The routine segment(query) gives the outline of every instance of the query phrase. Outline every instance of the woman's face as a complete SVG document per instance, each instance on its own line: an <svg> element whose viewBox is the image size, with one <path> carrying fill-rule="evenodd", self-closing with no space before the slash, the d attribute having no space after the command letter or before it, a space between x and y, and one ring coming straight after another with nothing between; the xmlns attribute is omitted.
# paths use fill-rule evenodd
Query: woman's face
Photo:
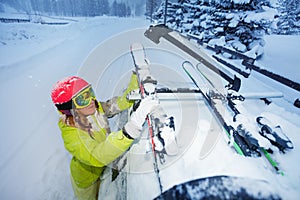
<svg viewBox="0 0 300 200"><path fill-rule="evenodd" d="M91 105L86 106L88 107L82 108L77 109L78 113L86 116L91 115L92 115L96 112L96 108L95 101L92 100L90 104Z"/></svg>

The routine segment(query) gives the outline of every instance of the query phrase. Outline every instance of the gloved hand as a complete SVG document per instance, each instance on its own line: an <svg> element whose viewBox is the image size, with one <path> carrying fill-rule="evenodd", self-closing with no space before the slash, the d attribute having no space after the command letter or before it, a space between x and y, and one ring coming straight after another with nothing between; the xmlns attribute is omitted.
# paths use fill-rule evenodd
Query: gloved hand
<svg viewBox="0 0 300 200"><path fill-rule="evenodd" d="M149 114L154 110L159 107L159 104L157 100L154 100L150 98L144 98L146 99L142 99L139 106L136 110L137 111L133 112L130 118L130 119L124 127L125 130L127 134L134 138L134 139L139 137L141 133L142 129L142 127L148 114Z"/></svg>

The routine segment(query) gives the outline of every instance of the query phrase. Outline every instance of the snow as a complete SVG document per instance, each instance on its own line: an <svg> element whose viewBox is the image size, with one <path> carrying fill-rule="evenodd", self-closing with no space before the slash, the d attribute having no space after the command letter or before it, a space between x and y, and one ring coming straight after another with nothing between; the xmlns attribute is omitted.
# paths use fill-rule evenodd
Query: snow
<svg viewBox="0 0 300 200"><path fill-rule="evenodd" d="M248 23L253 22L258 22L263 20L266 21L272 21L274 18L276 14L278 14L277 10L275 9L270 8L266 6L263 6L263 8L265 12L257 13L248 13L246 18L243 20Z"/></svg>
<svg viewBox="0 0 300 200"><path fill-rule="evenodd" d="M265 48L266 53L265 53L260 62L275 73L288 77L292 80L297 81L295 82L300 82L300 78L299 76L300 72L297 66L297 61L299 61L299 52L298 54L300 42L297 35L266 35L265 38L266 43Z"/></svg>
<svg viewBox="0 0 300 200"><path fill-rule="evenodd" d="M64 26L49 26L38 24L0 24L1 35L0 60L1 109L1 113L5 113L1 119L2 128L1 135L1 169L0 173L2 178L0 185L1 199L72 199L73 194L69 179L69 155L66 151L57 124L58 114L51 101L50 94L53 85L60 79L77 73L81 64L94 47L109 37L131 28L144 27L149 23L142 19L125 19L110 17L103 17L99 18L82 19ZM29 38L12 37L13 33L23 31L35 37Z"/></svg>
<svg viewBox="0 0 300 200"><path fill-rule="evenodd" d="M2 127L1 133L0 154L1 158L0 167L0 199L74 199L69 177L69 166L70 156L64 148L57 122L59 116L51 101L50 94L53 84L64 77L84 72L84 65L90 64L86 58L92 55L94 59L105 58L109 59L111 54L120 55L121 41L120 46L110 47L101 51L95 51L98 44L109 40L116 34L137 28L147 28L149 24L144 18L136 18L94 17L96 18L76 18L67 25L46 25L30 23L10 24L0 24L0 70L1 102L0 109L2 113L1 121ZM288 91L293 96L286 96L267 106L262 101L248 100L242 103L248 107L248 116L253 117L261 115L271 119L274 124L279 124L282 129L289 137L294 145L294 149L285 154L275 151L274 155L276 160L285 172L285 176L281 176L274 173L268 163L262 158L240 158L224 141L222 130L218 127L211 127L212 121L212 116L203 101L196 102L185 101L179 104L175 102L171 103L162 102L168 111L172 111L176 108L185 107L184 111L178 111L177 115L183 118L175 118L177 124L185 123L189 125L184 131L185 135L176 139L182 145L190 144L183 151L184 155L177 159L173 159L171 164L161 169L161 178L165 189L170 188L176 184L202 177L221 174L263 179L267 180L284 199L298 199L300 188L300 173L298 169L300 137L299 132L300 111L285 100L300 95L294 92ZM259 62L260 65L299 82L300 69L296 67L300 61L298 56L300 40L300 36L266 36L265 54ZM128 75L131 63L124 58L126 53L114 60L97 60L98 67L107 63L121 64L126 66L124 70L109 68L101 75L106 75L106 84L102 84L102 80L96 79L100 85L97 91L99 98L110 98L113 92L118 93L113 81L118 79L120 86ZM153 185L158 181L150 174L137 173L128 179L129 195L134 199L138 197L153 198L156 190ZM152 53L150 48L151 62L163 64L164 68L158 68L152 75L158 79L162 78L167 82L171 80L183 81L182 72L176 73L170 70L170 63L175 63L181 59L177 55L166 52ZM218 139L209 152L201 152L204 139L214 130ZM244 83L248 86L252 85L252 90L261 87L267 91L267 86L261 86L257 79L266 80L256 75ZM270 87L277 89L278 85L266 81ZM93 55L91 51L104 54ZM139 150L137 144L133 150ZM247 2L246 0L234 1L237 2ZM287 91L284 86L280 91ZM178 130L184 128L179 125ZM141 191L140 186L146 189ZM255 190L254 185L250 188Z"/></svg>
<svg viewBox="0 0 300 200"><path fill-rule="evenodd" d="M233 0L234 3L239 4L245 4L250 2L250 0Z"/></svg>

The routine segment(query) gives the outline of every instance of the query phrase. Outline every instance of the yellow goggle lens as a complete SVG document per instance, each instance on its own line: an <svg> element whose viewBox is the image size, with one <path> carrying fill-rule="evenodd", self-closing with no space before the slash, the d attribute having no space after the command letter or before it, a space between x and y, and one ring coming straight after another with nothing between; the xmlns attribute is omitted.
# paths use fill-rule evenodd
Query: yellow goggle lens
<svg viewBox="0 0 300 200"><path fill-rule="evenodd" d="M89 86L78 94L72 99L74 104L76 108L82 108L86 107L90 105L91 101L96 99L95 94L91 86Z"/></svg>

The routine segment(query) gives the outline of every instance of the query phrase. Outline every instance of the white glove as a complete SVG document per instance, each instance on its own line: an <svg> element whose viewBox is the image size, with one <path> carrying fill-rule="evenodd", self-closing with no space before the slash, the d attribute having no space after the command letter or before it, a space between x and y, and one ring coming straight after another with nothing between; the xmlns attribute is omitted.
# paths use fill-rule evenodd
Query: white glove
<svg viewBox="0 0 300 200"><path fill-rule="evenodd" d="M146 99L142 99L140 104L136 111L132 113L132 114L129 121L127 123L124 128L128 135L129 134L134 139L139 137L141 133L142 129L142 127L148 114L149 114L158 107L159 107L159 104L157 100L154 100L150 98L144 98Z"/></svg>

